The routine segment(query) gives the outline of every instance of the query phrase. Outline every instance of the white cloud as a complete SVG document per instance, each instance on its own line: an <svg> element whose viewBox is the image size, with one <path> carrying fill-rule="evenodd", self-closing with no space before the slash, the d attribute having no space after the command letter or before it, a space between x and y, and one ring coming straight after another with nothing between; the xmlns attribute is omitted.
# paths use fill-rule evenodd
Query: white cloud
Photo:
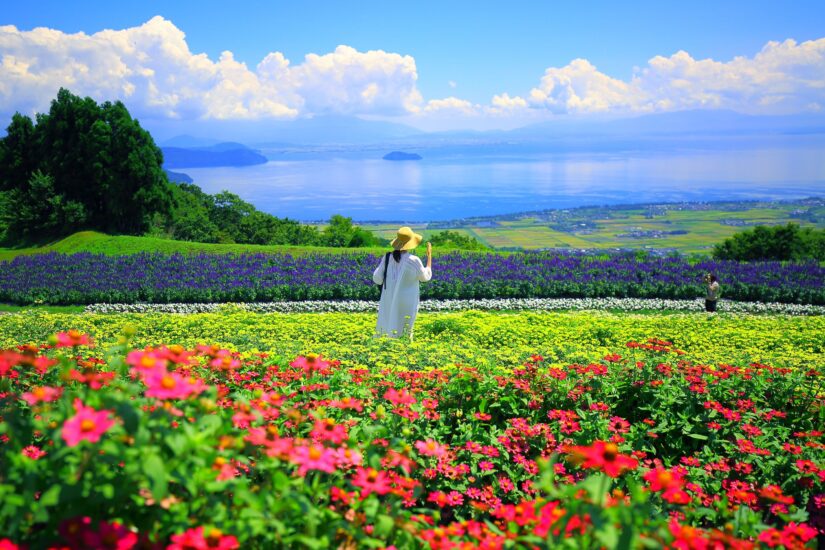
<svg viewBox="0 0 825 550"><path fill-rule="evenodd" d="M477 114L480 108L469 101L450 96L442 99L436 99L428 101L423 112L430 113L449 111L466 115L472 115Z"/></svg>
<svg viewBox="0 0 825 550"><path fill-rule="evenodd" d="M143 118L192 120L286 118L307 115L334 113L404 118L435 124L509 126L563 113L638 113L703 108L724 108L753 114L825 111L825 40L770 42L752 57L737 57L728 61L694 58L686 52L652 58L627 81L602 73L587 59L575 59L564 67L549 67L536 87L521 94L499 93L483 106L453 96L425 101L417 87L418 74L414 57L378 50L362 52L343 44L328 54L310 54L294 65L278 51L269 54L253 68L235 59L231 51L223 52L217 60L189 50L185 34L168 20L158 16L137 27L86 34L68 34L44 27L25 32L13 26L0 26L0 114L18 110L28 114L46 110L60 87L100 100L122 99L135 115ZM456 81L449 80L449 88L457 88Z"/></svg>
<svg viewBox="0 0 825 550"><path fill-rule="evenodd" d="M76 94L93 96L96 100L122 99L138 116L189 119L252 119L332 112L358 114L393 115L415 112L423 101L416 87L417 71L413 57L379 51L359 52L348 46L339 46L334 52L324 55L308 54L303 63L294 66L279 52L270 53L252 70L227 51L216 61L190 51L183 32L171 22L159 16L137 27L120 30L106 30L90 35L82 33L72 34L45 28L22 31L13 26L0 26L0 112L21 111L27 113L46 110L60 87L66 87Z"/></svg>
<svg viewBox="0 0 825 550"><path fill-rule="evenodd" d="M528 108L528 103L524 98L517 96L511 97L506 93L494 96L491 101L491 106L487 107L487 112L500 115L511 113L515 111L520 111Z"/></svg>
<svg viewBox="0 0 825 550"><path fill-rule="evenodd" d="M305 61L289 73L296 86L296 92L304 99L306 111L313 113L338 112L356 114L361 113L398 115L416 111L423 98L416 87L417 75L415 60L410 56L405 56L380 50L360 52L351 47L341 45L334 52L324 55L308 54Z"/></svg>
<svg viewBox="0 0 825 550"><path fill-rule="evenodd" d="M563 68L548 68L538 87L531 90L528 99L530 107L549 110L555 113L645 112L703 108L723 108L752 113L766 114L814 111L825 105L825 38L799 44L792 40L770 42L752 58L737 57L727 63L710 59L696 60L682 50L669 57L655 56L644 68L636 70L630 81L615 79L601 72L587 60L577 59Z"/></svg>

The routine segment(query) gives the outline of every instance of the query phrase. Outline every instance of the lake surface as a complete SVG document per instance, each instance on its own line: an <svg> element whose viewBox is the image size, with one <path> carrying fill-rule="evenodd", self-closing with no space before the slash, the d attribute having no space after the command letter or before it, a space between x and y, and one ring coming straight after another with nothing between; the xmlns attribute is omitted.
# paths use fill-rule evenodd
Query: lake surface
<svg viewBox="0 0 825 550"><path fill-rule="evenodd" d="M189 174L204 191L211 194L227 189L267 213L304 221L325 220L335 213L351 217L357 221L431 221L575 206L661 202L766 199L791 199L825 195L825 140L817 140L794 147L776 147L739 150L617 153L568 153L548 155L534 154L511 157L426 154L421 161L387 161L376 158L347 158L346 154L323 153L247 167L175 169Z"/></svg>

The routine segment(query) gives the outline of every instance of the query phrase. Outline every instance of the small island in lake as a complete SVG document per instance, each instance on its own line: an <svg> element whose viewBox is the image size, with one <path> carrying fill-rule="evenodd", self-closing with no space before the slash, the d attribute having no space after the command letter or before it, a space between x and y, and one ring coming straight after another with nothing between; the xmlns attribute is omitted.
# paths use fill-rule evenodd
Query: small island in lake
<svg viewBox="0 0 825 550"><path fill-rule="evenodd" d="M410 153L398 151L393 151L383 156L384 160L396 161L417 160L422 160L422 157L416 153Z"/></svg>

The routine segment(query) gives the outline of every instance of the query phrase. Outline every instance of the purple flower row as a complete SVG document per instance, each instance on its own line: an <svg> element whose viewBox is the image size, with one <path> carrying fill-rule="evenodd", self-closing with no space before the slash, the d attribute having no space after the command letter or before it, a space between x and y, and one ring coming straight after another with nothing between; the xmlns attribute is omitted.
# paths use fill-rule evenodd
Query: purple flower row
<svg viewBox="0 0 825 550"><path fill-rule="evenodd" d="M343 299L377 299L378 291L370 277L380 258L366 253L289 255L273 254L182 255L142 254L115 256L85 253L66 255L54 253L20 257L0 264L0 302L70 304L151 302L155 303ZM704 294L703 273L714 272L721 282L723 297L737 300L825 304L825 269L816 263L702 261L694 264L681 257L652 257L640 259L634 254L587 255L532 252L506 254L451 253L435 257L433 281L422 285L422 298L626 297L692 299Z"/></svg>

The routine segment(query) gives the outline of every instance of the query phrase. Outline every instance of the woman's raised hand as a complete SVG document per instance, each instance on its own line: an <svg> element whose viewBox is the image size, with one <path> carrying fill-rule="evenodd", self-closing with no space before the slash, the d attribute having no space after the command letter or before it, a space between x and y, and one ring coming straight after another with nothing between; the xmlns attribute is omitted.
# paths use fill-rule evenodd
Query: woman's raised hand
<svg viewBox="0 0 825 550"><path fill-rule="evenodd" d="M428 257L432 255L432 246L431 242L427 242L426 251L426 253Z"/></svg>

